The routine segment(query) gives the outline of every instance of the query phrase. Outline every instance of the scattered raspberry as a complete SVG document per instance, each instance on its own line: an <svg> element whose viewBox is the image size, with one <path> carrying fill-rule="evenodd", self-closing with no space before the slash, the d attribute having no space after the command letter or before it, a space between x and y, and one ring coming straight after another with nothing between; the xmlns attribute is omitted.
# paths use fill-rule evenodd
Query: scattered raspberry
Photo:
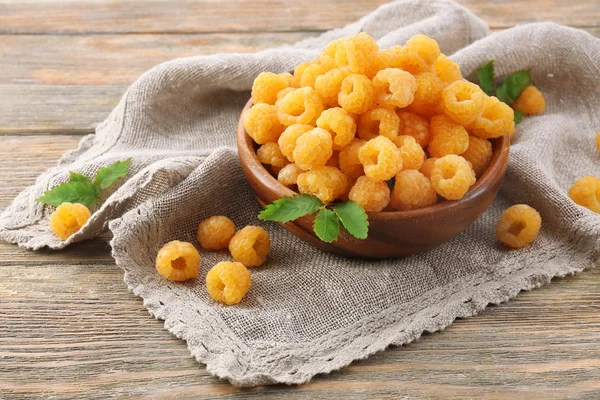
<svg viewBox="0 0 600 400"><path fill-rule="evenodd" d="M364 75L355 74L351 74L343 80L338 99L338 104L350 113L361 114L367 111L372 105L374 101L375 91L371 80Z"/></svg>
<svg viewBox="0 0 600 400"><path fill-rule="evenodd" d="M295 88L300 88L301 86L301 79L304 72L309 66L316 64L316 62L314 61L308 61L310 62L305 62L300 64L296 66L294 70L292 83L291 86Z"/></svg>
<svg viewBox="0 0 600 400"><path fill-rule="evenodd" d="M426 147L429 143L430 139L429 124L427 120L417 114L407 111L399 111L400 125L399 135L408 135L413 137L422 147Z"/></svg>
<svg viewBox="0 0 600 400"><path fill-rule="evenodd" d="M425 159L425 153L423 149L415 140L412 136L404 135L397 137L394 141L398 148L399 148L402 160L402 169L412 169L419 170L421 167Z"/></svg>
<svg viewBox="0 0 600 400"><path fill-rule="evenodd" d="M366 175L377 181L385 181L391 179L402 167L402 160L400 152L394 143L389 139L383 136L379 136L368 141L360 149L358 155L360 161L364 168L365 175Z"/></svg>
<svg viewBox="0 0 600 400"><path fill-rule="evenodd" d="M415 93L417 89L417 80L409 73L400 69L394 68L389 68L378 71L372 81L376 91L376 99L379 105L386 107L397 107L402 108L407 106L413 102Z"/></svg>
<svg viewBox="0 0 600 400"><path fill-rule="evenodd" d="M318 76L315 81L315 90L321 97L324 104L328 107L335 107L339 106L338 99L343 80L352 73L349 67L343 67L341 68L335 68L330 70L324 74Z"/></svg>
<svg viewBox="0 0 600 400"><path fill-rule="evenodd" d="M353 73L371 75L376 68L376 58L379 50L376 41L371 36L366 33L361 33L346 39L341 39L336 52L336 65L339 67L348 66Z"/></svg>
<svg viewBox="0 0 600 400"><path fill-rule="evenodd" d="M399 116L392 110L385 108L374 108L361 115L358 126L358 136L362 139L369 140L380 135L386 137L391 140L394 140L398 135L400 120Z"/></svg>
<svg viewBox="0 0 600 400"><path fill-rule="evenodd" d="M540 215L536 210L529 206L524 204L520 204L509 207L501 214L496 227L496 238L501 242L513 248L521 248L528 245L534 241L538 234L541 226L541 219Z"/></svg>
<svg viewBox="0 0 600 400"><path fill-rule="evenodd" d="M431 179L431 173L433 169L435 162L438 158L434 157L430 157L432 158L427 158L423 163L419 171L428 178Z"/></svg>
<svg viewBox="0 0 600 400"><path fill-rule="evenodd" d="M51 215L49 225L52 232L62 240L67 240L72 235L80 230L83 225L88 221L91 216L90 210L82 204L65 202L59 205Z"/></svg>
<svg viewBox="0 0 600 400"><path fill-rule="evenodd" d="M423 174L417 170L409 169L401 171L397 174L392 194L391 203L393 207L400 211L404 211L421 208L433 205L437 202L437 193L433 188L430 180Z"/></svg>
<svg viewBox="0 0 600 400"><path fill-rule="evenodd" d="M395 46L388 49L379 51L376 58L376 63L378 70L382 70L388 68L400 68L402 50L402 46Z"/></svg>
<svg viewBox="0 0 600 400"><path fill-rule="evenodd" d="M364 175L364 170L358 156L360 148L367 142L361 139L354 139L350 144L340 151L339 156L339 165L341 170L348 176L353 178L357 178Z"/></svg>
<svg viewBox="0 0 600 400"><path fill-rule="evenodd" d="M514 102L513 108L522 112L528 115L536 114L543 111L546 107L546 103L542 93L534 86L530 85L523 91L515 103Z"/></svg>
<svg viewBox="0 0 600 400"><path fill-rule="evenodd" d="M260 144L277 141L284 128L277 118L277 111L275 106L263 103L259 103L251 107L246 113L244 119L244 127L249 136L257 143Z"/></svg>
<svg viewBox="0 0 600 400"><path fill-rule="evenodd" d="M345 110L343 108L335 107L323 111L317 120L316 123L318 127L326 130L331 134L333 142L333 149L337 151L342 149L354 139L356 132L356 124L354 118Z"/></svg>
<svg viewBox="0 0 600 400"><path fill-rule="evenodd" d="M269 72L262 72L255 79L252 88L252 100L254 104L265 103L270 105L274 105L277 99L277 94L282 90L290 86L289 74L279 74L279 75Z"/></svg>
<svg viewBox="0 0 600 400"><path fill-rule="evenodd" d="M440 53L440 49L438 43L433 39L426 36L422 34L417 34L410 38L405 45L403 49L406 51L416 53L421 57L425 64L432 64L439 57Z"/></svg>
<svg viewBox="0 0 600 400"><path fill-rule="evenodd" d="M332 155L333 151L332 146L333 144L331 136L329 132L320 128L314 128L314 129L303 134L297 139L295 148L293 152L293 158L298 167L307 170L321 166L324 166Z"/></svg>
<svg viewBox="0 0 600 400"><path fill-rule="evenodd" d="M469 130L476 136L483 139L489 139L503 136L508 133L511 137L514 133L514 113L513 109L493 96L491 96L486 98L484 109L481 116L468 126Z"/></svg>
<svg viewBox="0 0 600 400"><path fill-rule="evenodd" d="M267 164L276 167L280 168L286 165L288 162L287 158L283 155L280 149L278 144L274 142L270 142L262 145L256 152L258 160L263 164Z"/></svg>
<svg viewBox="0 0 600 400"><path fill-rule="evenodd" d="M279 172L277 177L278 181L284 185L289 187L297 184L297 179L300 174L304 172L304 171L294 163L291 163L282 168Z"/></svg>
<svg viewBox="0 0 600 400"><path fill-rule="evenodd" d="M249 225L240 230L234 235L229 244L229 250L234 260L241 263L247 267L254 267L262 265L265 261L270 250L270 239L267 231L260 227Z"/></svg>
<svg viewBox="0 0 600 400"><path fill-rule="evenodd" d="M483 111L486 100L486 95L479 86L470 82L462 81L456 81L445 88L442 92L442 98L445 114L459 124L466 126L480 117Z"/></svg>
<svg viewBox="0 0 600 400"><path fill-rule="evenodd" d="M452 154L440 158L436 161L431 172L431 180L433 187L438 194L449 200L457 200L462 199L469 189L476 181L475 173L470 165L463 157Z"/></svg>
<svg viewBox="0 0 600 400"><path fill-rule="evenodd" d="M378 182L367 176L360 176L349 192L349 199L361 205L365 211L372 212L380 212L390 203L390 190L386 182Z"/></svg>
<svg viewBox="0 0 600 400"><path fill-rule="evenodd" d="M191 243L175 240L164 245L159 251L156 258L156 268L160 275L171 281L183 281L197 277L200 263L200 255L196 249Z"/></svg>
<svg viewBox="0 0 600 400"><path fill-rule="evenodd" d="M335 167L322 166L303 173L298 176L297 182L298 188L300 193L314 195L319 198L322 202L326 204L331 202L342 195L346 191L347 185L347 179L344 173Z"/></svg>
<svg viewBox="0 0 600 400"><path fill-rule="evenodd" d="M417 88L414 94L414 100L410 105L409 110L424 115L428 115L438 113L441 102L441 96L444 85L440 78L435 73L429 72L423 72L414 76L417 83Z"/></svg>
<svg viewBox="0 0 600 400"><path fill-rule="evenodd" d="M600 179L594 176L586 176L576 181L571 187L569 191L569 197L577 204L587 208L596 213L600 213Z"/></svg>
<svg viewBox="0 0 600 400"><path fill-rule="evenodd" d="M316 120L323 110L323 104L318 94L310 87L303 87L288 93L276 102L277 117L282 124L288 126L295 124L314 124Z"/></svg>
<svg viewBox="0 0 600 400"><path fill-rule="evenodd" d="M295 90L297 88L292 87L288 87L288 88L283 89L277 93L277 100L278 100L284 97L289 93Z"/></svg>
<svg viewBox="0 0 600 400"><path fill-rule="evenodd" d="M315 128L311 125L295 124L286 128L279 138L278 141L279 148L283 155L287 157L290 162L294 162L293 154L298 138L310 130Z"/></svg>
<svg viewBox="0 0 600 400"><path fill-rule="evenodd" d="M215 300L228 305L233 305L239 303L250 289L252 282L251 275L246 267L241 262L230 262L226 261L217 264L211 268L206 277L206 285L209 295Z"/></svg>
<svg viewBox="0 0 600 400"><path fill-rule="evenodd" d="M235 225L230 219L224 216L213 216L202 221L199 225L197 232L197 237L198 241L203 248L210 250L217 250L227 248L231 239L235 233Z"/></svg>
<svg viewBox="0 0 600 400"><path fill-rule="evenodd" d="M443 54L440 54L433 64L435 72L441 80L445 83L451 83L457 81L462 80L462 77L459 66Z"/></svg>
<svg viewBox="0 0 600 400"><path fill-rule="evenodd" d="M315 82L318 77L321 76L327 72L327 69L321 65L316 63L308 66L303 70L302 75L300 81L300 87L308 87L315 88Z"/></svg>
<svg viewBox="0 0 600 400"><path fill-rule="evenodd" d="M318 57L317 62L328 70L330 70L337 67L336 60L336 54L338 50L338 47L343 39L338 39L332 41L327 44L325 48Z"/></svg>
<svg viewBox="0 0 600 400"><path fill-rule="evenodd" d="M397 58L394 61L394 67L401 69L415 75L420 73L429 71L430 67L423 59L419 54L408 49L402 48L399 53Z"/></svg>
<svg viewBox="0 0 600 400"><path fill-rule="evenodd" d="M430 124L430 128L431 138L428 147L428 151L431 156L439 158L451 154L461 154L468 149L469 141L469 136L464 127L444 115L439 115L432 118Z"/></svg>
<svg viewBox="0 0 600 400"><path fill-rule="evenodd" d="M469 145L466 151L461 154L461 156L470 162L478 178L482 175L488 167L493 154L492 144L488 140L479 138L474 136L469 136Z"/></svg>

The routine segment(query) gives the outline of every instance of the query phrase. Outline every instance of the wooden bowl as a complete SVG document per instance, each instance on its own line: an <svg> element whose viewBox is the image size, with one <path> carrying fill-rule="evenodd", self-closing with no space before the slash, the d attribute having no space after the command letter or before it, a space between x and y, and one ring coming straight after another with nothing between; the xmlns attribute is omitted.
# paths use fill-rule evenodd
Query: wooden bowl
<svg viewBox="0 0 600 400"><path fill-rule="evenodd" d="M403 257L427 251L457 236L476 220L491 203L499 190L507 165L510 142L509 135L492 140L494 151L489 167L464 197L457 201L442 201L430 207L409 211L375 212L368 213L369 223L368 239L362 240L356 239L343 230L338 239L332 243L326 243L317 238L312 229L314 216L307 216L281 225L301 239L322 250L344 256L367 258L382 258ZM252 105L251 99L242 110L237 131L237 142L239 157L244 174L257 199L263 207L284 196L292 196L296 193L277 181L257 159L256 150L257 146L245 131L243 120L246 112Z"/></svg>

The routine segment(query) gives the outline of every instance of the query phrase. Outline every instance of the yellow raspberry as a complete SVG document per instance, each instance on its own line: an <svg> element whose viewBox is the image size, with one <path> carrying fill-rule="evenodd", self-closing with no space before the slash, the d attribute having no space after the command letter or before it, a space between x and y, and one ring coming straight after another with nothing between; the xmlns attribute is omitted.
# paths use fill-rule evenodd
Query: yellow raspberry
<svg viewBox="0 0 600 400"><path fill-rule="evenodd" d="M295 124L314 124L316 120L323 110L323 104L321 99L311 87L303 87L288 93L276 102L277 117L283 125L288 126Z"/></svg>
<svg viewBox="0 0 600 400"><path fill-rule="evenodd" d="M361 139L355 138L350 144L340 151L339 156L339 166L342 171L348 176L355 179L363 175L364 175L364 170L358 156L360 148L367 142Z"/></svg>
<svg viewBox="0 0 600 400"><path fill-rule="evenodd" d="M360 116L358 127L358 135L361 139L368 140L381 135L386 137L391 140L394 140L398 135L400 120L399 116L392 110L384 108L375 108L368 111Z"/></svg>
<svg viewBox="0 0 600 400"><path fill-rule="evenodd" d="M276 167L280 168L286 165L288 162L287 158L283 155L280 149L278 144L273 142L269 142L261 146L257 151L257 157L259 161L263 164L267 164Z"/></svg>
<svg viewBox="0 0 600 400"><path fill-rule="evenodd" d="M417 83L417 88L414 94L414 101L409 105L409 110L424 115L429 115L433 113L437 113L440 106L442 90L444 89L444 85L440 78L436 74L429 72L423 72L414 76Z"/></svg>
<svg viewBox="0 0 600 400"><path fill-rule="evenodd" d="M290 162L294 162L293 154L298 138L310 130L314 129L314 126L311 125L295 124L286 128L281 135L278 140L278 144L281 152Z"/></svg>
<svg viewBox="0 0 600 400"><path fill-rule="evenodd" d="M224 216L213 216L204 220L199 224L197 232L197 240L203 248L211 250L217 250L227 248L231 239L235 233L235 225L232 220Z"/></svg>
<svg viewBox="0 0 600 400"><path fill-rule="evenodd" d="M289 93L295 90L297 88L292 87L288 87L288 88L283 89L278 92L277 95L277 100L278 100L284 97Z"/></svg>
<svg viewBox="0 0 600 400"><path fill-rule="evenodd" d="M513 108L522 112L528 115L536 114L545 110L546 104L545 99L543 95L537 88L532 85L530 85L523 91L517 100L513 105Z"/></svg>
<svg viewBox="0 0 600 400"><path fill-rule="evenodd" d="M49 225L52 232L62 240L66 240L71 236L82 228L91 216L90 210L83 204L66 202L59 205L51 215Z"/></svg>
<svg viewBox="0 0 600 400"><path fill-rule="evenodd" d="M431 180L433 187L437 193L446 199L451 200L458 200L463 198L470 188L476 181L475 174L471 166L463 157L452 154L437 159L431 172Z"/></svg>
<svg viewBox="0 0 600 400"><path fill-rule="evenodd" d="M412 136L404 135L397 137L394 141L398 148L399 148L402 160L402 169L412 169L419 170L421 167L425 159L425 153L423 149L415 140Z"/></svg>
<svg viewBox="0 0 600 400"><path fill-rule="evenodd" d="M380 212L390 203L390 190L386 182L376 181L369 177L365 176L361 176L357 180L349 192L349 199L361 205L366 212Z"/></svg>
<svg viewBox="0 0 600 400"><path fill-rule="evenodd" d="M456 81L445 88L442 92L442 98L445 114L456 122L464 126L468 125L481 116L486 102L486 94L482 91L480 87L470 82L460 81Z"/></svg>
<svg viewBox="0 0 600 400"><path fill-rule="evenodd" d="M383 136L379 136L368 141L360 149L358 155L361 163L364 169L365 175L370 177L376 181L385 181L391 179L402 167L402 160L400 152L394 143L389 139Z"/></svg>
<svg viewBox="0 0 600 400"><path fill-rule="evenodd" d="M435 161L439 158L433 157L429 158L427 158L423 163L419 171L428 178L431 179L431 173L435 164Z"/></svg>
<svg viewBox="0 0 600 400"><path fill-rule="evenodd" d="M338 39L332 41L328 43L324 49L318 57L317 62L328 70L330 70L337 67L336 62L336 54L341 43L342 39Z"/></svg>
<svg viewBox="0 0 600 400"><path fill-rule="evenodd" d="M333 142L329 132L320 128L314 128L314 129L303 134L297 139L295 148L293 152L293 158L298 167L307 170L325 165L333 153Z"/></svg>
<svg viewBox="0 0 600 400"><path fill-rule="evenodd" d="M437 115L431 119L430 126L430 130L431 138L428 147L429 154L433 157L442 157L450 154L454 154L458 155L467 150L469 143L469 136L464 127L444 115Z"/></svg>
<svg viewBox="0 0 600 400"><path fill-rule="evenodd" d="M417 34L410 38L404 46L404 50L418 54L426 64L432 64L439 57L440 53L440 49L438 43L433 39L426 36L422 34Z"/></svg>
<svg viewBox="0 0 600 400"><path fill-rule="evenodd" d="M337 67L349 66L353 73L370 75L376 67L376 58L379 50L376 41L369 35L363 32L346 39L341 39L336 50L335 58Z"/></svg>
<svg viewBox="0 0 600 400"><path fill-rule="evenodd" d="M488 140L479 138L474 136L469 136L469 145L466 151L460 155L469 162L470 162L478 179L487 170L493 154L492 144Z"/></svg>
<svg viewBox="0 0 600 400"><path fill-rule="evenodd" d="M277 94L282 90L290 86L289 74L276 74L269 72L263 72L258 75L253 84L251 95L253 104L264 103L274 105L277 99Z"/></svg>
<svg viewBox="0 0 600 400"><path fill-rule="evenodd" d="M311 64L305 68L302 74L300 81L300 87L308 87L315 88L315 82L318 77L321 76L327 72L326 68L319 64Z"/></svg>
<svg viewBox="0 0 600 400"><path fill-rule="evenodd" d="M575 203L588 209L596 213L600 213L600 179L594 176L586 176L576 181L571 187L569 191L569 196Z"/></svg>
<svg viewBox="0 0 600 400"><path fill-rule="evenodd" d="M476 136L483 139L488 139L500 137L508 133L511 137L514 133L514 111L510 107L493 96L491 96L486 98L484 109L482 115L469 125L468 129Z"/></svg>
<svg viewBox="0 0 600 400"><path fill-rule="evenodd" d="M302 76L305 70L310 66L316 64L316 62L314 61L308 61L297 65L294 70L292 82L291 86L295 88L300 88L301 86L301 82Z"/></svg>
<svg viewBox="0 0 600 400"><path fill-rule="evenodd" d="M197 277L200 263L200 255L196 249L191 243L175 240L164 245L157 254L155 266L160 275L171 281L183 281Z"/></svg>
<svg viewBox="0 0 600 400"><path fill-rule="evenodd" d="M376 60L377 69L382 70L388 68L400 68L400 62L402 51L402 46L395 46L384 50L380 50L377 55Z"/></svg>
<svg viewBox="0 0 600 400"><path fill-rule="evenodd" d="M427 120L417 114L407 111L399 111L400 123L399 135L408 135L413 137L422 147L426 147L429 143L430 139L429 124Z"/></svg>
<svg viewBox="0 0 600 400"><path fill-rule="evenodd" d="M320 116L316 121L317 127L327 130L331 134L333 142L333 150L339 151L351 142L355 136L357 127L354 119L352 115L342 108L334 107L323 111Z"/></svg>
<svg viewBox="0 0 600 400"><path fill-rule="evenodd" d="M230 262L226 261L217 264L211 268L206 277L206 285L209 295L216 301L229 305L233 305L240 302L250 289L252 282L251 275L247 268L240 262Z"/></svg>
<svg viewBox="0 0 600 400"><path fill-rule="evenodd" d="M459 66L443 54L440 54L433 64L435 72L438 76L443 82L448 84L453 82L462 80L462 77Z"/></svg>
<svg viewBox="0 0 600 400"><path fill-rule="evenodd" d="M314 87L316 92L322 99L324 104L328 107L335 107L339 106L338 99L343 80L352 73L349 67L341 67L332 69L316 78Z"/></svg>
<svg viewBox="0 0 600 400"><path fill-rule="evenodd" d="M275 106L263 103L259 103L251 107L246 113L244 119L244 127L248 135L258 144L262 144L277 141L284 129L283 125L279 122Z"/></svg>
<svg viewBox="0 0 600 400"><path fill-rule="evenodd" d="M404 108L413 102L415 93L417 89L417 82L414 76L407 72L396 68L389 68L378 71L372 81L376 91L376 99L379 105L389 107L395 107Z"/></svg>
<svg viewBox="0 0 600 400"><path fill-rule="evenodd" d="M260 227L249 225L238 231L229 242L229 250L234 260L241 263L247 267L254 267L262 265L265 261L270 250L270 239L267 231Z"/></svg>
<svg viewBox="0 0 600 400"><path fill-rule="evenodd" d="M372 105L375 99L375 90L371 81L366 75L352 74L344 78L338 97L338 103L347 111L354 114L361 114L366 112Z"/></svg>
<svg viewBox="0 0 600 400"><path fill-rule="evenodd" d="M510 207L501 214L496 227L496 236L499 241L513 248L521 248L528 245L534 241L538 234L541 227L541 218L538 212L530 206L523 204L519 204Z"/></svg>
<svg viewBox="0 0 600 400"><path fill-rule="evenodd" d="M329 203L338 198L346 191L347 185L347 179L345 174L337 168L328 166L322 166L303 173L298 176L297 182L298 188L300 193L313 195L319 198L325 204Z"/></svg>
<svg viewBox="0 0 600 400"><path fill-rule="evenodd" d="M396 209L400 211L404 211L427 207L437 203L437 193L433 188L430 180L423 174L417 170L407 169L399 172L396 176L394 187L391 198L391 205Z"/></svg>
<svg viewBox="0 0 600 400"><path fill-rule="evenodd" d="M284 185L289 187L297 184L297 179L300 174L304 172L304 171L294 163L291 163L282 168L278 173L277 180Z"/></svg>

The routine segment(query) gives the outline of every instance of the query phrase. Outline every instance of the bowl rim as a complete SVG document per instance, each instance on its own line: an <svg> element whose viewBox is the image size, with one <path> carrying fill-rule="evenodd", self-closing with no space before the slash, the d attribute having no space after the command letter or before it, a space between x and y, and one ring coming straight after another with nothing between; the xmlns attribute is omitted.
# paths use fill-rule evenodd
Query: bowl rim
<svg viewBox="0 0 600 400"><path fill-rule="evenodd" d="M425 217L434 218L436 214L450 212L456 208L464 208L465 204L476 201L496 179L502 179L502 173L507 164L510 145L510 137L508 133L503 136L494 139L494 151L488 168L470 189L461 200L444 200L433 205L415 210L367 212L370 221L385 220L400 220ZM254 141L247 133L244 127L243 120L245 114L253 104L251 97L243 108L238 121L236 137L238 152L242 151L246 152L251 156L246 160L252 164L247 166L254 171L260 171L261 179L267 179L270 187L277 188L281 196L292 196L298 194L278 181L264 166L259 160L254 149Z"/></svg>

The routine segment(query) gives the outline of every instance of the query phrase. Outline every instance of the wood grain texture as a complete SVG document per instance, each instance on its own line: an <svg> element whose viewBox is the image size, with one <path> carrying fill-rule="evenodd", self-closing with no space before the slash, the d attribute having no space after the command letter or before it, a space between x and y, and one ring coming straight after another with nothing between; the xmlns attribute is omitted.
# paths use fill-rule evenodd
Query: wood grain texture
<svg viewBox="0 0 600 400"><path fill-rule="evenodd" d="M0 5L0 32L7 33L193 33L222 32L326 30L350 23L388 1L384 0L333 0L316 2L311 0L236 0L214 1L172 0L167 2L159 0L131 0L95 1L75 0L64 2L37 0L1 0ZM597 2L586 0L519 0L499 1L459 0L459 2L487 21L493 28L504 28L523 22L551 20L564 24L583 27L598 26L598 15L600 6Z"/></svg>
<svg viewBox="0 0 600 400"><path fill-rule="evenodd" d="M106 236L58 252L31 252L0 242L0 399L52 398L56 399L169 398L320 399L476 398L499 399L598 399L600 382L600 269L553 281L549 286L522 294L507 304L489 308L477 317L457 321L443 332L428 334L414 344L392 348L300 387L279 386L237 389L208 375L204 368L191 358L184 342L174 339L122 282L122 271L112 262ZM157 63L176 57L225 51L253 51L288 43L352 21L375 8L385 0L259 1L125 0L99 1L0 0L0 136L0 209L47 168L53 166L65 150L76 148L79 134L91 132L117 102L128 85L143 72ZM458 0L487 21L494 31L528 21L550 20L581 27L600 37L600 3L591 1L527 0L502 1Z"/></svg>

